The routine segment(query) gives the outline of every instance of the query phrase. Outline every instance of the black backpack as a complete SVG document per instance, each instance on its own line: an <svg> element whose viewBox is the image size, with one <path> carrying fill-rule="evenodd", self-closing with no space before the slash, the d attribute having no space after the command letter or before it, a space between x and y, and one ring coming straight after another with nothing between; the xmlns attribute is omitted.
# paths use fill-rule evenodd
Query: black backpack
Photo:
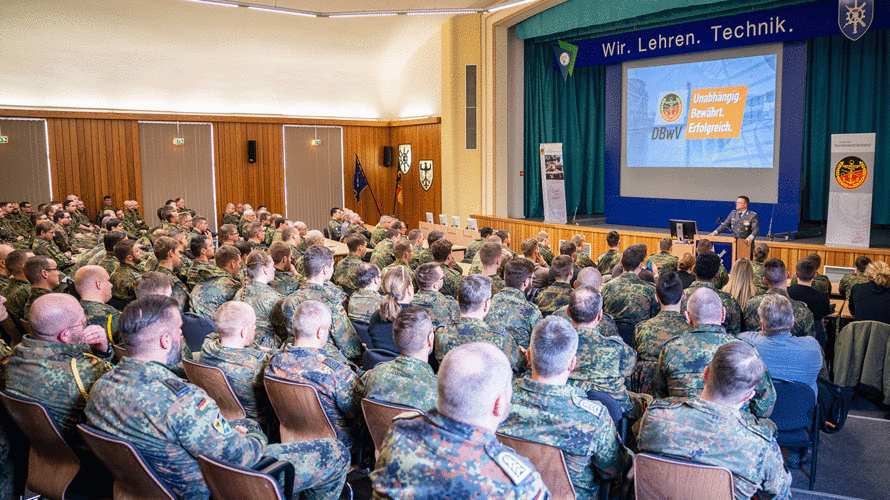
<svg viewBox="0 0 890 500"><path fill-rule="evenodd" d="M825 433L830 434L840 431L844 425L851 406L853 394L853 388L849 387L842 387L826 379L820 377L817 381L818 391L818 402L822 417L820 424L820 430Z"/></svg>

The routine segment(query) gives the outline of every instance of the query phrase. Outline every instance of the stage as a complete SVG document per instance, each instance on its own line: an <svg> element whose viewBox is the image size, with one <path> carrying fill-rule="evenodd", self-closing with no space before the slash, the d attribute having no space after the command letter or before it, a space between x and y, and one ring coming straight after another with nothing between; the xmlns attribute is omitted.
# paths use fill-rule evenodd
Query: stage
<svg viewBox="0 0 890 500"><path fill-rule="evenodd" d="M513 219L479 215L473 215L479 227L489 226L496 230L507 229L511 232L512 247L516 250L523 239L536 237L539 231L548 231L550 238L550 246L557 254L559 241L571 239L575 234L585 235L585 242L591 244L591 255L595 258L607 250L606 234L613 229L621 234L621 249L636 243L646 243L650 254L657 253L660 239L670 234L668 228L661 228L606 224L604 218L578 217L575 224L547 224L541 218L523 219ZM822 257L823 265L853 267L856 257L864 255L873 260L890 261L890 230L880 228L872 230L871 247L866 249L825 245L824 227L818 225L801 224L800 239L775 238L771 241L762 235L756 240L766 242L770 248L770 257L781 259L791 270L800 259L811 253L817 253ZM712 227L698 227L699 234L703 236L717 228L716 220ZM761 232L768 230L761 225Z"/></svg>

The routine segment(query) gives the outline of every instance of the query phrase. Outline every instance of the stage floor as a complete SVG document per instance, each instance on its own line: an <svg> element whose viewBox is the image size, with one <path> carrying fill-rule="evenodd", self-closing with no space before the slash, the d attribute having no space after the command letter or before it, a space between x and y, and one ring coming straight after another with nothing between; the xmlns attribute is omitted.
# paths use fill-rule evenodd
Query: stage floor
<svg viewBox="0 0 890 500"><path fill-rule="evenodd" d="M765 236L766 229L761 226L761 234L756 241L791 241L811 245L825 245L825 223L801 223L797 236L788 238L782 237L775 237L771 240ZM668 228L647 227L607 224L603 216L593 215L579 215L572 225L622 231L634 231L669 234ZM890 228L882 227L872 227L871 231L870 248L890 248ZM543 222L543 217L532 218L518 219L532 222ZM709 228L699 228L700 234L707 234ZM717 228L716 223L710 230Z"/></svg>

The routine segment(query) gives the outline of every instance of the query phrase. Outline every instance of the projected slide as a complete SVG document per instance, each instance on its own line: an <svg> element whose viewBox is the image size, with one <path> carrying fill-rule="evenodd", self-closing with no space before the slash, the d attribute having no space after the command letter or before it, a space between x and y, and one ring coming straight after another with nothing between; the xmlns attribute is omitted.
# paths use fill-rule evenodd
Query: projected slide
<svg viewBox="0 0 890 500"><path fill-rule="evenodd" d="M627 167L672 168L773 168L774 158L777 58L774 54L644 67L626 68L626 96L625 163Z"/></svg>

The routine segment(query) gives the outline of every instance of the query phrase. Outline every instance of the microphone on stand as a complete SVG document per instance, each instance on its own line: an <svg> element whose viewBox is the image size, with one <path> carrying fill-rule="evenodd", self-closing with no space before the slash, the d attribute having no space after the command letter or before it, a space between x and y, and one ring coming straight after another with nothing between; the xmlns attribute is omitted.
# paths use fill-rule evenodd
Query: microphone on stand
<svg viewBox="0 0 890 500"><path fill-rule="evenodd" d="M723 220L722 216L718 216L717 221L716 219L716 223L719 227L719 225L722 221Z"/></svg>
<svg viewBox="0 0 890 500"><path fill-rule="evenodd" d="M576 220L577 213L580 207L580 202L576 207L575 211L573 215L572 224L579 225L575 222Z"/></svg>

